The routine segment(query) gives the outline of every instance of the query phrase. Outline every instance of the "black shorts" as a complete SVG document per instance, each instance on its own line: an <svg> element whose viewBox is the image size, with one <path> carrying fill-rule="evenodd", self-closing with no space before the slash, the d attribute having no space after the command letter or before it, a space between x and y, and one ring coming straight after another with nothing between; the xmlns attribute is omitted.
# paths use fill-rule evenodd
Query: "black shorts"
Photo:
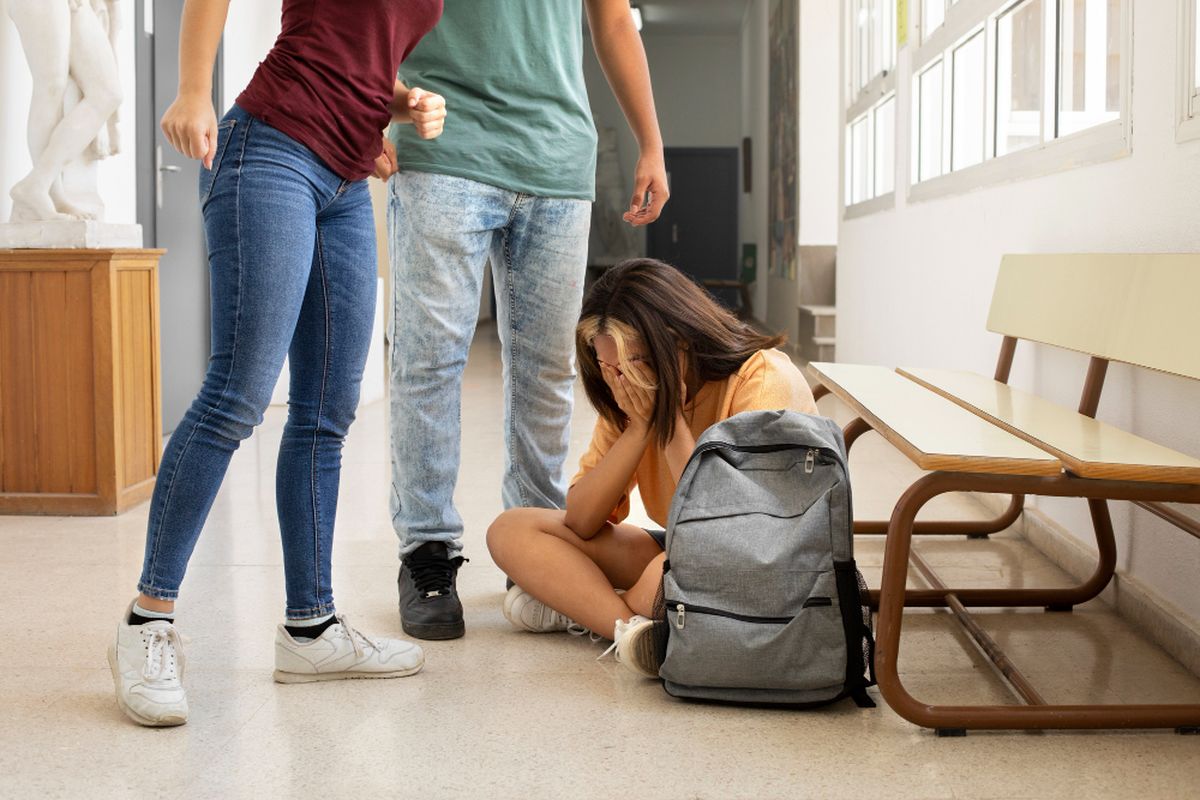
<svg viewBox="0 0 1200 800"><path fill-rule="evenodd" d="M663 530L655 529L646 531L665 552L666 545L666 532Z"/></svg>

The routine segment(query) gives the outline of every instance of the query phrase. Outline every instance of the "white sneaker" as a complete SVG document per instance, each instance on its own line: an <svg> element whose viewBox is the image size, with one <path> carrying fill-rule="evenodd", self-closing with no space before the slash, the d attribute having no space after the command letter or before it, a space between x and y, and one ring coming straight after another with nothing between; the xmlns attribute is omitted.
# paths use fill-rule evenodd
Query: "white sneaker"
<svg viewBox="0 0 1200 800"><path fill-rule="evenodd" d="M636 614L629 621L617 620L615 624L614 644L611 649L615 650L616 660L630 670L645 677L658 678L660 665L653 635L655 621Z"/></svg>
<svg viewBox="0 0 1200 800"><path fill-rule="evenodd" d="M503 607L503 614L515 628L535 633L570 632L576 635L583 635L589 631L563 614L552 609L516 585L507 591Z"/></svg>
<svg viewBox="0 0 1200 800"><path fill-rule="evenodd" d="M188 704L182 682L185 660L181 639L174 625L164 620L157 620L141 625L129 625L127 612L118 626L116 642L108 649L108 659L113 677L118 705L131 719L145 726L175 726L185 724L188 716Z"/></svg>
<svg viewBox="0 0 1200 800"><path fill-rule="evenodd" d="M415 644L402 640L368 637L350 626L345 617L338 615L334 624L325 629L319 637L303 642L295 640L282 624L278 626L275 643L275 662L274 681L281 683L302 683L332 680L364 678L391 678L413 675L422 669L424 662L423 650Z"/></svg>

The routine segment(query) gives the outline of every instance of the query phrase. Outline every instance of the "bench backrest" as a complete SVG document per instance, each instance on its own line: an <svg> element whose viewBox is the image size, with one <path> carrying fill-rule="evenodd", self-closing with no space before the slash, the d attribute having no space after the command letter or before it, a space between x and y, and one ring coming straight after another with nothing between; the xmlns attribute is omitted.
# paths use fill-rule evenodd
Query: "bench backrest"
<svg viewBox="0 0 1200 800"><path fill-rule="evenodd" d="M1003 258L994 292L987 327L992 332L1069 349L1090 355L1200 380L1200 254L1063 254L1059 255L1008 255Z"/></svg>

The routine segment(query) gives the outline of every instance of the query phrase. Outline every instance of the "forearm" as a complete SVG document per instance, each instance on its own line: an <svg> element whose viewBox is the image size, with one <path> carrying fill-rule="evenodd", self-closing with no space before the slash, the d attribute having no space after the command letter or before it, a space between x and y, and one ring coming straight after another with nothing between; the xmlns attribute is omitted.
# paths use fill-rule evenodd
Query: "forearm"
<svg viewBox="0 0 1200 800"><path fill-rule="evenodd" d="M643 154L650 152L661 152L663 146L655 107L651 80L643 43L630 14L627 0L588 0L587 8L593 46L606 77L636 139Z"/></svg>
<svg viewBox="0 0 1200 800"><path fill-rule="evenodd" d="M588 539L595 535L608 518L626 490L643 456L649 437L648 432L629 427L617 440L596 466L585 474L569 491L566 500L564 523L581 538Z"/></svg>
<svg viewBox="0 0 1200 800"><path fill-rule="evenodd" d="M180 72L179 95L211 95L213 67L227 17L230 0L186 0L181 21L179 66Z"/></svg>
<svg viewBox="0 0 1200 800"><path fill-rule="evenodd" d="M674 436L665 451L666 460L674 482L678 484L695 448L695 439L685 419L680 414L676 419Z"/></svg>
<svg viewBox="0 0 1200 800"><path fill-rule="evenodd" d="M404 123L411 123L412 119L408 105L409 88L403 81L396 79L394 83L393 99L389 107L389 111L393 122Z"/></svg>

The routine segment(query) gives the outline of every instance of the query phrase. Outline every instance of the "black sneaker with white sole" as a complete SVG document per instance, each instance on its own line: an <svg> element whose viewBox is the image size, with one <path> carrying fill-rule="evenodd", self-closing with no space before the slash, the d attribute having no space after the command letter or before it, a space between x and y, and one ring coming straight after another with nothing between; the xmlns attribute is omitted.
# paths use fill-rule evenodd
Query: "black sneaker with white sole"
<svg viewBox="0 0 1200 800"><path fill-rule="evenodd" d="M403 558L398 577L399 609L403 631L410 636L426 640L442 640L463 637L465 630L462 605L457 593L456 582L457 571L466 560L460 556L451 557L447 544L440 542L428 542Z"/></svg>

